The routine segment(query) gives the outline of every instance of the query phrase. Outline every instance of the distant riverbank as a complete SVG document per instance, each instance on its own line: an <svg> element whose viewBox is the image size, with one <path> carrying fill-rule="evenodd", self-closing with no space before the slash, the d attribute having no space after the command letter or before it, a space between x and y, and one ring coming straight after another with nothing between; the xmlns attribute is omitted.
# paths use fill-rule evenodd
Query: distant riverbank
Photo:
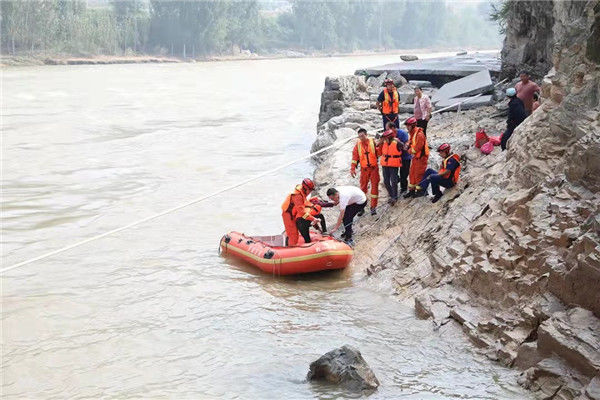
<svg viewBox="0 0 600 400"><path fill-rule="evenodd" d="M292 50L287 50L263 54L247 52L227 55L215 55L191 58L173 57L158 55L134 55L128 56L106 55L83 56L63 55L47 55L43 54L27 55L0 55L0 67L44 65L87 65L122 64L147 63L171 63L224 61L257 60L292 58L349 57L354 56L381 55L399 56L406 54L415 54L443 52L481 51L489 49L469 48L428 48L422 49L366 50L360 50L353 52L303 52Z"/></svg>

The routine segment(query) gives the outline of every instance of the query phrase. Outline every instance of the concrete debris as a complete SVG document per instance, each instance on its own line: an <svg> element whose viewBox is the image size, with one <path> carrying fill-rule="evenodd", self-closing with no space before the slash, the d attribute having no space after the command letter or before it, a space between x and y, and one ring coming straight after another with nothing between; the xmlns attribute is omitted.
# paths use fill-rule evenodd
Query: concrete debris
<svg viewBox="0 0 600 400"><path fill-rule="evenodd" d="M405 78L409 80L424 80L432 82L436 87L452 81L486 69L495 77L499 75L500 71L500 60L497 54L475 53L461 56L433 58L407 62L395 63L361 69L355 72L356 75L363 75L367 77L378 76L385 72L397 71Z"/></svg>
<svg viewBox="0 0 600 400"><path fill-rule="evenodd" d="M483 70L478 72L456 80L446 84L437 91L431 100L437 106L438 102L455 98L467 97L489 92L493 89L494 85L488 70Z"/></svg>
<svg viewBox="0 0 600 400"><path fill-rule="evenodd" d="M462 110L467 110L483 106L488 106L494 103L493 97L490 95L483 95L485 96L473 97L462 97L440 100L435 104L436 109L440 109L448 107L447 112L452 111L456 111L460 108ZM458 103L462 103L459 105L454 105Z"/></svg>

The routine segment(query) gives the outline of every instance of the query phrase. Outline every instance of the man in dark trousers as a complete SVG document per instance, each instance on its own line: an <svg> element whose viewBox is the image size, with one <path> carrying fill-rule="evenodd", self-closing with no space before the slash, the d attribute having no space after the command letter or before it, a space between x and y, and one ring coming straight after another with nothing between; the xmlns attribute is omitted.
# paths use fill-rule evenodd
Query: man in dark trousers
<svg viewBox="0 0 600 400"><path fill-rule="evenodd" d="M385 131L388 121L394 124L396 128L399 128L398 109L399 111L399 95L392 79L387 79L384 81L385 87L378 97L377 106L382 115L383 124L383 128Z"/></svg>
<svg viewBox="0 0 600 400"><path fill-rule="evenodd" d="M455 186L458 181L461 168L460 163L460 157L456 154L451 153L451 146L447 143L443 143L437 150L442 160L441 167L439 171L430 168L426 170L423 180L418 184L421 188L415 197L419 197L426 196L429 185L431 184L433 196L432 203L436 203L442 197L442 193L439 187L449 188Z"/></svg>
<svg viewBox="0 0 600 400"><path fill-rule="evenodd" d="M352 246L354 243L352 239L353 233L352 226L354 217L361 211L363 211L367 203L367 198L363 191L360 188L352 186L339 186L335 188L329 188L327 191L327 195L332 202L340 207L340 214L335 226L330 233L332 234L338 230L343 222L344 230L342 237L346 243Z"/></svg>
<svg viewBox="0 0 600 400"><path fill-rule="evenodd" d="M501 147L503 151L506 150L507 141L509 140L514 130L518 126L527 118L527 114L525 110L523 101L517 97L517 91L513 88L508 88L506 93L510 100L508 104L509 109L507 121L507 127L501 139Z"/></svg>
<svg viewBox="0 0 600 400"><path fill-rule="evenodd" d="M399 170L400 194L406 192L408 188L408 180L412 156L408 150L410 146L409 139L409 135L407 131L402 129L398 129L396 136L397 140L402 143L403 149L401 158L402 164Z"/></svg>

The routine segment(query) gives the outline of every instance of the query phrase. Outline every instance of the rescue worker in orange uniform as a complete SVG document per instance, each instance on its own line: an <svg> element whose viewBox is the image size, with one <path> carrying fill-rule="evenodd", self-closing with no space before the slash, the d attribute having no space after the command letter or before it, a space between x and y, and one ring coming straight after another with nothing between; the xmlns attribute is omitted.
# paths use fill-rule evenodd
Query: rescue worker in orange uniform
<svg viewBox="0 0 600 400"><path fill-rule="evenodd" d="M296 225L300 234L301 234L306 244L311 242L309 230L311 225L323 233L326 233L326 224L325 219L321 212L322 207L321 202L318 198L314 197L304 203L296 221Z"/></svg>
<svg viewBox="0 0 600 400"><path fill-rule="evenodd" d="M304 178L301 184L296 186L293 192L288 195L282 205L282 217L287 238L286 243L287 246L295 246L298 242L299 234L296 223L296 219L299 217L298 212L303 209L309 195L315 186L312 180L308 178Z"/></svg>
<svg viewBox="0 0 600 400"><path fill-rule="evenodd" d="M403 144L396 138L397 132L393 124L388 122L388 130L385 131L380 141L381 151L380 164L381 162L382 167L384 183L389 196L389 202L393 207L398 199L398 184L399 178L398 171L402 164L401 158L403 149Z"/></svg>
<svg viewBox="0 0 600 400"><path fill-rule="evenodd" d="M404 198L409 198L414 197L417 191L422 188L418 185L423 179L427 166L429 154L429 147L424 133L422 128L418 127L416 118L413 117L406 119L405 124L409 133L409 152L413 157L410 165L408 191L404 196Z"/></svg>
<svg viewBox="0 0 600 400"><path fill-rule="evenodd" d="M367 137L367 131L363 128L358 129L358 136L359 140L354 147L352 157L351 176L356 178L356 166L360 163L360 188L366 195L370 181L371 196L370 205L371 211L371 215L376 215L376 208L378 203L379 185L380 179L378 162L378 158L380 154L380 148L375 143L374 139Z"/></svg>
<svg viewBox="0 0 600 400"><path fill-rule="evenodd" d="M399 111L399 95L392 79L386 79L384 82L385 87L378 97L377 106L382 115L383 125L383 129L386 130L386 126L388 122L392 122L398 130L399 126L398 109Z"/></svg>
<svg viewBox="0 0 600 400"><path fill-rule="evenodd" d="M442 197L442 193L440 190L440 186L447 188L453 187L458 181L461 168L460 161L460 157L456 154L451 154L451 146L444 142L437 150L442 159L441 168L438 172L433 169L427 169L424 178L420 183L421 190L417 193L415 197L419 197L426 196L429 184L431 184L433 196L432 203L436 203Z"/></svg>

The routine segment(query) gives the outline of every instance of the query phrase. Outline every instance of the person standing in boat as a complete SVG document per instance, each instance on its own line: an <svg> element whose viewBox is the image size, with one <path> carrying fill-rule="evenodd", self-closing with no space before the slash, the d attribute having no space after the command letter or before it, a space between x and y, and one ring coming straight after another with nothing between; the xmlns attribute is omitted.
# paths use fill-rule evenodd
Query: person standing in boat
<svg viewBox="0 0 600 400"><path fill-rule="evenodd" d="M282 205L282 217L287 238L286 243L287 246L293 246L297 245L299 237L299 232L296 223L296 219L302 215L298 215L298 210L302 210L306 202L309 195L315 187L314 182L308 178L304 178L302 183L296 186L293 192L288 195Z"/></svg>
<svg viewBox="0 0 600 400"><path fill-rule="evenodd" d="M367 203L367 198L365 194L360 188L353 186L340 186L327 189L327 195L332 202L340 207L340 213L335 226L330 233L332 234L338 230L343 222L344 230L341 238L348 244L352 246L354 243L352 239L353 233L352 225L354 217L360 212L364 212L365 207Z"/></svg>

